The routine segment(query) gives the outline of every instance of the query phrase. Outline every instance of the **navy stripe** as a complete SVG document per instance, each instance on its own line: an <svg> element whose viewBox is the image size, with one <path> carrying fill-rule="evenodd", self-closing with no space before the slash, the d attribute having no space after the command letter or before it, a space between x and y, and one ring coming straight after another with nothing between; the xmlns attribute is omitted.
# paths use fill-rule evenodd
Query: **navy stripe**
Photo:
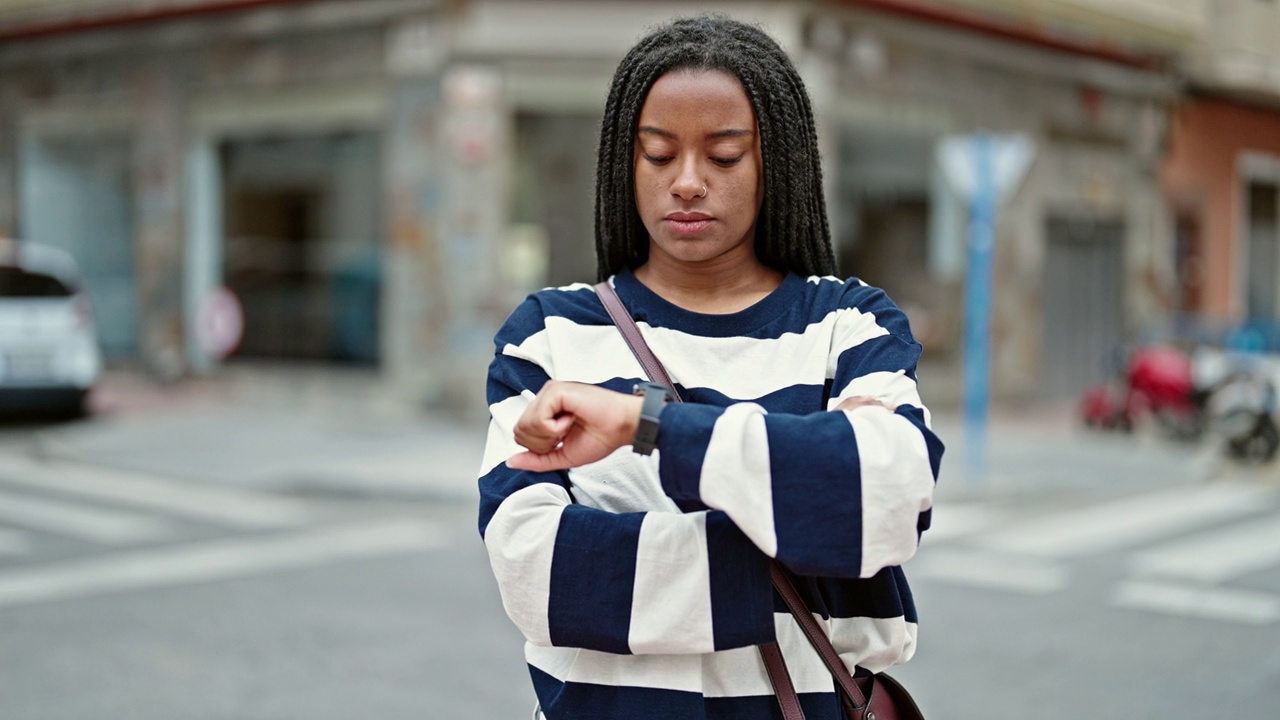
<svg viewBox="0 0 1280 720"><path fill-rule="evenodd" d="M849 381L855 378L876 372L887 372L894 373L905 371L905 376L916 382L916 364L921 352L921 345L889 335L870 339L843 351L838 358L835 374L836 392L842 391Z"/></svg>
<svg viewBox="0 0 1280 720"><path fill-rule="evenodd" d="M853 307L864 313L875 316L876 323L892 335L908 343L914 343L908 318L883 290L869 286L850 287L840 304L845 307Z"/></svg>
<svg viewBox="0 0 1280 720"><path fill-rule="evenodd" d="M703 698L700 694L674 690L626 686L607 686L573 682L563 683L530 664L529 669L535 691L544 713L549 720L728 720L781 720L782 715L775 696L769 695L739 697ZM806 720L844 720L843 710L837 694L832 693L804 693L798 695Z"/></svg>
<svg viewBox="0 0 1280 720"><path fill-rule="evenodd" d="M687 402L725 407L738 402L752 402L760 405L772 413L806 414L825 409L823 385L795 384L755 398L731 398L714 389L698 387L681 390Z"/></svg>
<svg viewBox="0 0 1280 720"><path fill-rule="evenodd" d="M550 378L542 368L536 364L520 358L497 355L490 365L486 390L488 406L491 406L516 395L526 388L537 393Z"/></svg>
<svg viewBox="0 0 1280 720"><path fill-rule="evenodd" d="M659 456L659 472L664 492L670 497L677 500L700 500L700 481L702 465L716 420L723 414L725 408L698 404L669 404L661 414L658 440Z"/></svg>
<svg viewBox="0 0 1280 720"><path fill-rule="evenodd" d="M569 505L562 513L552 560L548 609L549 634L553 645L583 648L623 654L629 654L629 629L633 597L639 536L644 513L614 514L578 505Z"/></svg>
<svg viewBox="0 0 1280 720"><path fill-rule="evenodd" d="M536 296L530 296L513 310L495 336L494 342L499 354L507 344L520 345L529 337L539 332L545 328L545 319L547 315L542 308L542 302Z"/></svg>
<svg viewBox="0 0 1280 720"><path fill-rule="evenodd" d="M806 600L811 610L827 618L859 618L891 619L907 615L914 618L915 610L901 567L887 567L869 579L793 576L797 589ZM780 598L775 598L773 604L774 611L780 613L789 612Z"/></svg>
<svg viewBox="0 0 1280 720"><path fill-rule="evenodd" d="M860 464L856 438L845 414L823 412L800 418L782 415L765 415L772 480L772 498L779 559L794 572L809 575L857 576L861 565L862 523Z"/></svg>
<svg viewBox="0 0 1280 720"><path fill-rule="evenodd" d="M710 595L712 610L714 646L716 651L759 644L775 639L773 593L769 573L769 560L722 511L712 511L707 514L706 524L710 577Z"/></svg>

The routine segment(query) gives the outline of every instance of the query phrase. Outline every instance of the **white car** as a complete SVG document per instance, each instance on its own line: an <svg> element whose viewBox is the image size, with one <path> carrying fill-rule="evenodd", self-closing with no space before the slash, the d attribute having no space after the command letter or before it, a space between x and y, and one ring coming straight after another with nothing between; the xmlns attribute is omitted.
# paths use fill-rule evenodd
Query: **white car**
<svg viewBox="0 0 1280 720"><path fill-rule="evenodd" d="M103 359L89 298L84 290L76 263L69 254L52 247L0 238L0 412L22 416L53 413L82 414L85 410L85 398L103 371Z"/></svg>

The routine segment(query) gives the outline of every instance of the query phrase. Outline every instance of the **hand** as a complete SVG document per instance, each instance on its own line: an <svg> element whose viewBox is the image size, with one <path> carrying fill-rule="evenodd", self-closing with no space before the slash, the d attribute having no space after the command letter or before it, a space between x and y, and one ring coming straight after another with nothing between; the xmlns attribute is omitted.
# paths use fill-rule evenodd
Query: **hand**
<svg viewBox="0 0 1280 720"><path fill-rule="evenodd" d="M830 410L835 411L843 411L852 410L860 407L877 406L884 408L892 412L896 411L896 405L892 406L876 398L859 396L852 396L843 400L835 407Z"/></svg>
<svg viewBox="0 0 1280 720"><path fill-rule="evenodd" d="M575 468L603 459L618 448L632 443L638 425L643 398L625 394L586 384L553 380L546 383L515 425L514 440L528 450L507 460L508 466L519 470L545 471Z"/></svg>

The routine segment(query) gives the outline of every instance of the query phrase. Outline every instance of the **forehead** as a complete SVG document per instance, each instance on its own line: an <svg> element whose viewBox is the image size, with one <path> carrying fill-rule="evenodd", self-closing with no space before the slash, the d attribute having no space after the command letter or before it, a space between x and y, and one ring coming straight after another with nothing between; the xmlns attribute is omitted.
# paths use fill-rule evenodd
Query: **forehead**
<svg viewBox="0 0 1280 720"><path fill-rule="evenodd" d="M702 127L714 131L732 128L751 130L755 128L755 115L750 101L741 83L734 75L718 70L697 70L683 69L669 72L660 77L651 88L640 111L640 124L674 130L678 127Z"/></svg>

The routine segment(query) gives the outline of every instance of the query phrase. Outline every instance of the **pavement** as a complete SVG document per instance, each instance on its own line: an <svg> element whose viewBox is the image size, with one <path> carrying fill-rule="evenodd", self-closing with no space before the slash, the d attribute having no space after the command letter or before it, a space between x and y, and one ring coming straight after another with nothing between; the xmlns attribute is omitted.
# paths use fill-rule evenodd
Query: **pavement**
<svg viewBox="0 0 1280 720"><path fill-rule="evenodd" d="M290 364L230 364L212 375L161 384L127 371L109 371L91 397L92 414L87 419L36 426L0 436L0 451L202 482L215 482L286 493L367 496L473 504L485 437L484 422L454 418L411 405L372 369ZM967 450L971 439L955 410L934 408L933 427L947 445L937 499L943 502L998 499L1011 502L1084 499L1222 479L1276 482L1276 465L1245 469L1225 461L1210 439L1197 445L1176 444L1150 431L1124 436L1088 431L1078 425L1072 405L1062 404L991 410L984 453L976 457Z"/></svg>

